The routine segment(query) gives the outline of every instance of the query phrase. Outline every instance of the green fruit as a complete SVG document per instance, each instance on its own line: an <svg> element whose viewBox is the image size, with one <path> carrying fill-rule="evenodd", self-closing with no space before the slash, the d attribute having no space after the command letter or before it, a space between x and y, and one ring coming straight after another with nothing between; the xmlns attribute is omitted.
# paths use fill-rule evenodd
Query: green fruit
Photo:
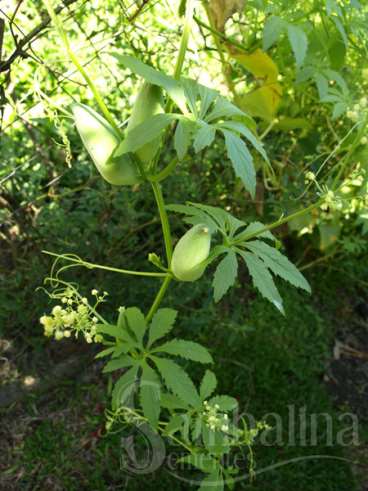
<svg viewBox="0 0 368 491"><path fill-rule="evenodd" d="M200 278L203 274L206 266L202 263L209 257L211 239L211 235L207 226L202 224L194 226L182 236L176 245L174 250L171 265L171 269L175 277L182 281L194 281Z"/></svg>
<svg viewBox="0 0 368 491"><path fill-rule="evenodd" d="M161 88L158 87L147 82L144 82L138 94L134 104L127 128L127 134L131 130L151 117L164 112L163 105L163 98ZM158 150L160 143L160 138L157 138L137 150L136 154L143 164L147 164L151 162Z"/></svg>
<svg viewBox="0 0 368 491"><path fill-rule="evenodd" d="M141 180L136 166L132 158L128 153L115 158L112 156L120 141L119 136L109 123L100 115L88 106L77 103L72 106L75 124L84 145L102 177L111 184L116 185L132 185L137 183Z"/></svg>

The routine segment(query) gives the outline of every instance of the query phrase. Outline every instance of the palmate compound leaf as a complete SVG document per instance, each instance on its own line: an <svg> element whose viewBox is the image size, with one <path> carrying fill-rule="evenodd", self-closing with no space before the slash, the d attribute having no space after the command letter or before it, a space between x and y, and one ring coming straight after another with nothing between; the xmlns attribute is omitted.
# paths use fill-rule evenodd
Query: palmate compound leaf
<svg viewBox="0 0 368 491"><path fill-rule="evenodd" d="M112 403L113 409L117 409L125 404L131 395L134 391L136 387L136 380L138 372L139 367L138 365L134 365L121 376L117 381L114 386L112 393Z"/></svg>
<svg viewBox="0 0 368 491"><path fill-rule="evenodd" d="M273 280L272 276L262 260L254 254L238 250L238 253L243 257L253 281L254 286L258 289L263 296L276 306L279 311L284 314L283 302Z"/></svg>
<svg viewBox="0 0 368 491"><path fill-rule="evenodd" d="M160 339L170 332L174 325L177 315L177 311L173 309L167 308L162 308L157 311L153 317L150 327L149 331L148 348L156 341Z"/></svg>
<svg viewBox="0 0 368 491"><path fill-rule="evenodd" d="M190 408L189 404L183 401L177 396L171 393L163 393L161 396L161 406L169 410L170 411L177 411L178 409L182 409L187 410Z"/></svg>
<svg viewBox="0 0 368 491"><path fill-rule="evenodd" d="M171 360L155 357L157 356L152 356L151 358L156 365L168 389L170 390L182 400L192 406L196 407L200 405L200 399L195 386L186 372L177 364Z"/></svg>
<svg viewBox="0 0 368 491"><path fill-rule="evenodd" d="M212 234L217 231L221 231L224 234L232 238L238 229L245 226L245 222L240 220L221 208L197 203L187 202L186 205L177 204L167 205L167 209L175 212L187 215L190 218L185 218L184 221L193 225L203 223L208 226Z"/></svg>
<svg viewBox="0 0 368 491"><path fill-rule="evenodd" d="M115 346L113 346L108 348L107 348L99 352L95 357L95 359L99 359L110 355L115 351Z"/></svg>
<svg viewBox="0 0 368 491"><path fill-rule="evenodd" d="M121 356L113 359L108 362L105 366L103 370L103 373L107 373L131 366L135 364L134 359L133 359L128 355L123 355Z"/></svg>
<svg viewBox="0 0 368 491"><path fill-rule="evenodd" d="M185 120L179 120L175 130L174 137L174 148L180 161L184 158L188 151L191 142L192 134L196 130L196 125L194 122Z"/></svg>
<svg viewBox="0 0 368 491"><path fill-rule="evenodd" d="M185 205L177 204L171 204L166 206L167 210L186 215L188 217L184 218L185 222L193 225L202 224L207 225L211 233L211 234L217 231L219 227L218 223L200 209L197 208L193 205L189 204Z"/></svg>
<svg viewBox="0 0 368 491"><path fill-rule="evenodd" d="M171 99L174 101L183 113L187 113L186 100L183 88L180 83L173 78L160 71L156 70L137 59L131 56L123 55L114 52L113 56L125 66L151 84L159 86L165 90L166 90Z"/></svg>
<svg viewBox="0 0 368 491"><path fill-rule="evenodd" d="M133 347L137 347L139 344L137 341L123 326L106 324L96 324L96 330L98 334L102 334L110 336L114 338L117 344L124 343L128 350ZM115 346L114 350L117 348Z"/></svg>
<svg viewBox="0 0 368 491"><path fill-rule="evenodd" d="M212 122L218 119L226 118L230 118L236 116L246 116L246 114L240 109L225 98L221 96L219 96L216 101L214 105L213 110L203 119L208 123Z"/></svg>
<svg viewBox="0 0 368 491"><path fill-rule="evenodd" d="M200 395L202 402L206 399L211 396L211 394L215 391L217 384L217 380L215 374L210 370L206 370L206 371L200 385Z"/></svg>
<svg viewBox="0 0 368 491"><path fill-rule="evenodd" d="M235 132L239 133L247 139L260 154L267 163L270 163L265 150L262 144L254 134L243 124L237 121L226 121L219 124L218 127L228 129Z"/></svg>
<svg viewBox="0 0 368 491"><path fill-rule="evenodd" d="M170 419L167 424L165 428L165 435L172 435L182 428L184 421L183 422L182 414L174 414Z"/></svg>
<svg viewBox="0 0 368 491"><path fill-rule="evenodd" d="M308 39L306 34L303 29L299 26L292 25L288 25L287 30L289 41L291 45L296 61L297 66L300 67L303 63L307 52L308 44Z"/></svg>
<svg viewBox="0 0 368 491"><path fill-rule="evenodd" d="M226 412L235 410L238 406L238 402L235 398L225 395L219 395L211 398L209 402L211 406L218 405L218 410Z"/></svg>
<svg viewBox="0 0 368 491"><path fill-rule="evenodd" d="M279 38L285 28L286 28L287 24L284 20L277 16L271 16L267 18L264 26L263 35L263 48L266 52Z"/></svg>
<svg viewBox="0 0 368 491"><path fill-rule="evenodd" d="M239 228L244 226L246 224L232 215L228 212L221 208L209 205L205 205L200 203L195 203L189 202L188 204L193 207L200 209L208 215L211 216L218 226L217 229L227 235L232 236Z"/></svg>
<svg viewBox="0 0 368 491"><path fill-rule="evenodd" d="M229 437L222 432L217 430L212 430L208 425L203 425L202 430L202 439L203 443L208 451L213 455L217 455L219 457L229 452L230 450Z"/></svg>
<svg viewBox="0 0 368 491"><path fill-rule="evenodd" d="M140 381L140 400L144 415L155 429L158 423L160 412L161 386L160 380L157 374L145 361L142 365L142 375Z"/></svg>
<svg viewBox="0 0 368 491"><path fill-rule="evenodd" d="M173 355L204 364L209 363L214 363L211 355L206 348L199 344L195 342L178 339L173 339L155 348L154 352L162 352Z"/></svg>
<svg viewBox="0 0 368 491"><path fill-rule="evenodd" d="M201 436L203 424L203 419L201 416L197 416L192 423L191 427L192 431L191 433L192 435L192 441L196 441Z"/></svg>
<svg viewBox="0 0 368 491"><path fill-rule="evenodd" d="M198 91L200 96L200 100L201 102L200 107L199 118L203 119L206 115L213 102L214 102L219 95L219 93L215 90L202 85L203 84L198 84Z"/></svg>
<svg viewBox="0 0 368 491"><path fill-rule="evenodd" d="M226 254L224 258L220 261L215 271L213 280L214 294L214 299L217 303L226 293L231 286L233 286L236 280L238 272L238 264L235 252L230 249Z"/></svg>
<svg viewBox="0 0 368 491"><path fill-rule="evenodd" d="M187 104L191 112L195 116L196 120L198 118L197 101L199 93L198 88L198 84L195 80L187 78L181 78L181 83L183 87L186 98Z"/></svg>
<svg viewBox="0 0 368 491"><path fill-rule="evenodd" d="M170 124L174 120L179 118L179 115L162 113L164 114L157 114L147 119L142 123L131 129L124 139L118 146L112 156L117 157L126 153L135 152L143 146L160 137L162 133Z"/></svg>
<svg viewBox="0 0 368 491"><path fill-rule="evenodd" d="M253 163L253 159L245 143L239 137L229 130L222 129L222 133L224 134L226 147L228 156L232 163L236 176L241 179L245 187L254 199L255 194L256 184L256 172Z"/></svg>
<svg viewBox="0 0 368 491"><path fill-rule="evenodd" d="M220 208L208 205L205 205L200 203L196 203L188 202L186 206L187 206L187 213L195 214L207 221L209 216L213 221L215 223L214 230L225 230L226 225L227 213L226 211Z"/></svg>
<svg viewBox="0 0 368 491"><path fill-rule="evenodd" d="M224 482L219 468L209 474L201 481L201 485L198 491L223 491L224 489Z"/></svg>
<svg viewBox="0 0 368 491"><path fill-rule="evenodd" d="M282 254L276 248L272 247L264 242L263 241L255 240L256 241L245 242L245 247L262 259L267 267L274 273L290 283L294 286L305 290L310 293L311 291L310 285L294 264L290 262L288 258Z"/></svg>
<svg viewBox="0 0 368 491"><path fill-rule="evenodd" d="M210 146L213 142L216 134L216 130L213 126L203 123L197 131L196 131L194 139L194 147L195 153L198 153L208 146Z"/></svg>
<svg viewBox="0 0 368 491"><path fill-rule="evenodd" d="M218 472L218 462L214 458L207 454L203 453L197 453L193 454L187 455L177 460L179 462L189 464L198 469L204 472L209 473L214 472Z"/></svg>
<svg viewBox="0 0 368 491"><path fill-rule="evenodd" d="M141 347L143 343L143 338L146 331L147 327L144 315L137 307L128 307L124 312L126 321L131 331L136 338Z"/></svg>

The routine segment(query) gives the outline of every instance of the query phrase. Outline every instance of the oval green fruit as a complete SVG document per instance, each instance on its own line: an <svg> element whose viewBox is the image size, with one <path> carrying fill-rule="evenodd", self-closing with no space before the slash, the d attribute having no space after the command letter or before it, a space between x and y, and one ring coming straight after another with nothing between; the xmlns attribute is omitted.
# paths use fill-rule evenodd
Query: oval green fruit
<svg viewBox="0 0 368 491"><path fill-rule="evenodd" d="M127 128L127 134L131 130L151 117L164 112L164 103L161 88L145 81L138 93L138 94L134 104ZM160 143L160 138L158 138L148 143L136 151L136 154L143 164L147 164L151 162L158 150Z"/></svg>
<svg viewBox="0 0 368 491"><path fill-rule="evenodd" d="M72 106L72 108L75 124L84 145L102 177L111 184L116 185L132 185L141 181L137 167L129 154L125 154L115 158L112 156L120 141L119 136L109 123L99 114L89 107L83 104L77 103Z"/></svg>
<svg viewBox="0 0 368 491"><path fill-rule="evenodd" d="M182 236L176 245L174 250L171 265L171 269L175 277L182 281L194 281L200 278L203 275L206 265L202 264L209 256L211 240L211 235L207 226L203 224L199 224L194 226Z"/></svg>

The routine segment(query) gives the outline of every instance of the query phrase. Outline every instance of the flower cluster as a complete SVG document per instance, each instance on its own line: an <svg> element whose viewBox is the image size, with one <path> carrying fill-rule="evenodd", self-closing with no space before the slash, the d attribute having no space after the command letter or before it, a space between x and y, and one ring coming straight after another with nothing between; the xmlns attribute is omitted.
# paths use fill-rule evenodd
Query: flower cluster
<svg viewBox="0 0 368 491"><path fill-rule="evenodd" d="M206 423L212 431L218 430L219 431L225 432L225 433L229 431L229 419L227 413L220 412L220 408L218 404L210 405L206 400L204 403L203 415Z"/></svg>
<svg viewBox="0 0 368 491"><path fill-rule="evenodd" d="M57 305L52 308L51 315L44 315L40 318L40 322L43 326L45 335L49 337L53 336L57 340L71 337L72 333L77 338L80 334L83 335L87 343L98 342L102 342L102 336L98 334L96 326L98 319L95 314L95 307L104 300L107 294L105 291L101 296L95 288L90 292L95 298L95 303L94 308L90 306L87 298L79 295L77 291L71 288L67 288L60 294L55 295L61 302L62 305Z"/></svg>
<svg viewBox="0 0 368 491"><path fill-rule="evenodd" d="M242 431L243 441L246 445L251 446L254 442L254 441L260 432L265 430L267 431L271 429L271 428L268 424L263 421L257 421L255 425L255 427L251 428L246 424L244 420L243 419L244 430Z"/></svg>
<svg viewBox="0 0 368 491"><path fill-rule="evenodd" d="M356 122L362 119L366 115L368 108L368 99L367 97L363 97L351 108L353 109L348 110L346 114L348 118L354 122Z"/></svg>
<svg viewBox="0 0 368 491"><path fill-rule="evenodd" d="M343 215L345 219L349 219L354 214L358 214L364 211L368 208L368 179L367 172L359 162L347 177L343 181L338 192L328 191L325 196L326 198L325 202L320 208L325 212L339 212Z"/></svg>

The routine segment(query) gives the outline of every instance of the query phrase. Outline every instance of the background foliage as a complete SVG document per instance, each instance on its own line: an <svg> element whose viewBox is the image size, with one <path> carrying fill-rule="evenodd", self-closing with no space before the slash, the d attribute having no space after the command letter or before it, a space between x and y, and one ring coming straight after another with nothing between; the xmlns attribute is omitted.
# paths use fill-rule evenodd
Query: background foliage
<svg viewBox="0 0 368 491"><path fill-rule="evenodd" d="M313 296L291 291L286 283L281 286L287 318L283 319L270 304L257 297L247 273L241 272L232 293L219 305L212 304L210 279L199 285L176 284L169 301L185 313L175 334L205 343L223 366L218 376L221 390L239 394L239 402L258 417L275 410L287 420L286 404L307 405L310 411L339 413L340 407L333 407L323 382L337 332L358 329L353 309L367 296L366 263L368 222L366 125L368 73L367 54L367 7L364 2L306 1L293 3L278 0L274 2L250 1L226 21L226 11L213 7L211 25L202 8L197 9L186 74L223 93L253 115L276 175L272 175L260 157L254 154L258 174L257 195L253 201L226 163L225 145L219 138L212 147L185 160L166 184L167 203L202 202L222 207L241 219L268 222L318 199L320 191L332 191L330 203L276 230L283 251L302 268L312 285ZM19 50L19 41L47 19L41 2L6 2L0 6L5 29L0 60L1 105L0 228L1 239L0 330L4 361L1 366L2 383L21 382L26 375L45 376L50 366L85 348L63 342L63 350L44 340L38 321L49 301L38 288L51 263L41 250L75 253L92 262L139 270L149 252L162 253L161 236L150 190L144 184L131 189L110 187L97 176L65 110L72 99L92 104L92 95L67 58L53 28L45 26ZM128 481L132 489L141 487L143 480L124 477L119 468L119 435L104 435L105 382L92 362L87 374L73 382L67 377L58 381L51 398L34 396L4 410L4 420L12 422L4 431L4 487L18 489L119 489ZM112 51L135 56L171 74L182 23L173 2L96 1L70 1L60 14L76 51L104 96L107 104L121 122L127 119L136 93L137 79L112 56ZM282 489L324 490L359 489L349 464L306 462L261 475L252 485L244 481L240 489ZM106 308L111 312L120 304L149 306L154 290L151 280L126 280L116 275L79 269L78 280L87 294L93 287L110 292ZM274 447L255 449L260 465L300 455L302 449ZM162 471L150 479L150 489L177 485ZM185 231L179 215L171 215L176 238ZM318 451L354 459L340 448L323 448Z"/></svg>

